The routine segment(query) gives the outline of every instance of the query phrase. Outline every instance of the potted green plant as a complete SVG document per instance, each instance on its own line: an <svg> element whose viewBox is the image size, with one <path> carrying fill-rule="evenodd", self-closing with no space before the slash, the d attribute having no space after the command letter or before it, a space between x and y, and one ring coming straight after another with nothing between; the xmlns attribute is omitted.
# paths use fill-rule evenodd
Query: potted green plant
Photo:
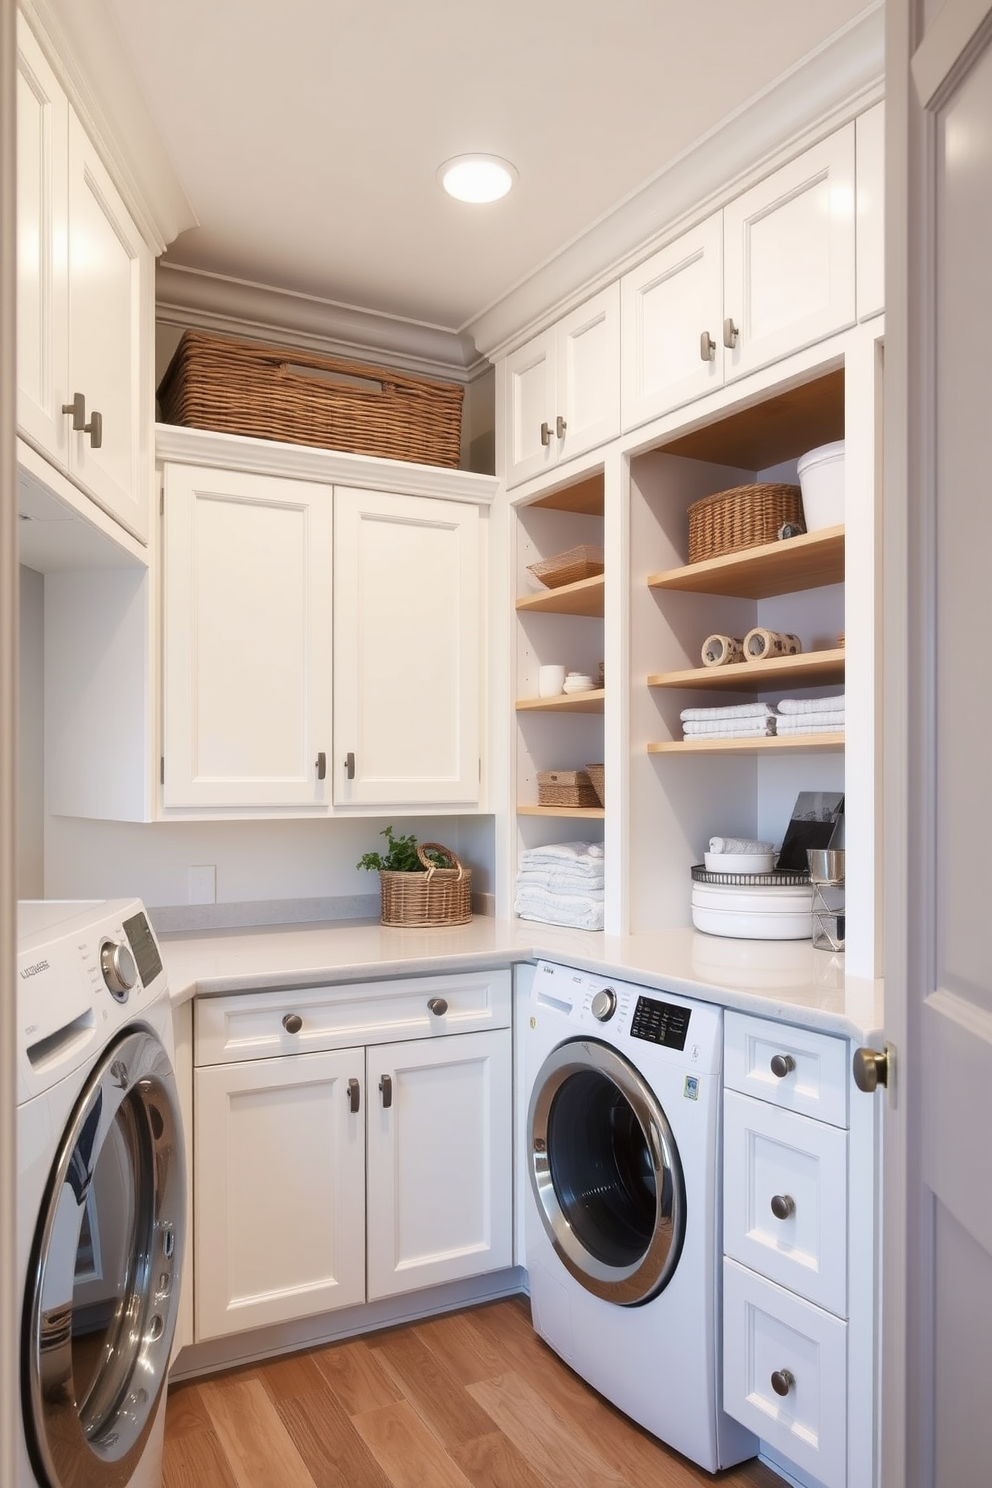
<svg viewBox="0 0 992 1488"><path fill-rule="evenodd" d="M363 854L356 866L379 873L381 894L381 923L389 925L416 925L435 926L468 923L471 919L471 869L465 869L454 852L437 843L418 843L414 835L396 836L390 824L379 834L387 840L388 852L371 851Z"/></svg>

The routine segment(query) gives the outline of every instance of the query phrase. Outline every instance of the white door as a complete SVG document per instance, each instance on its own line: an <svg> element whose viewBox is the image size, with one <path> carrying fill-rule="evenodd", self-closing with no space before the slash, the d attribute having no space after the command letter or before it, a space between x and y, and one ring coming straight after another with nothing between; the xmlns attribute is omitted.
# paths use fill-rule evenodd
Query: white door
<svg viewBox="0 0 992 1488"><path fill-rule="evenodd" d="M731 202L724 210L724 318L725 374L728 379L741 376L852 324L855 319L855 235L854 126L852 122Z"/></svg>
<svg viewBox="0 0 992 1488"><path fill-rule="evenodd" d="M68 104L64 93L24 19L18 15L17 92L17 347L18 427L27 438L63 466L66 462L69 421L61 406L67 401L68 321L66 265Z"/></svg>
<svg viewBox="0 0 992 1488"><path fill-rule="evenodd" d="M619 284L615 282L561 320L556 329L557 380L554 436L559 463L616 437L620 426L620 315Z"/></svg>
<svg viewBox="0 0 992 1488"><path fill-rule="evenodd" d="M723 380L722 298L723 294L722 252L723 244L722 213L716 213L623 277L621 282L622 422L625 431L720 386Z"/></svg>
<svg viewBox="0 0 992 1488"><path fill-rule="evenodd" d="M365 1301L365 1160L364 1049L357 1048L202 1067L195 1071L194 1194L196 1341L314 1315Z"/></svg>
<svg viewBox="0 0 992 1488"><path fill-rule="evenodd" d="M142 349L152 341L153 260L98 156L74 114L69 113L69 226L68 230L69 322L69 400L80 393L85 400L85 428L68 433L71 471L98 503L142 540L148 540L150 494L150 431L154 413L149 370L144 365Z"/></svg>
<svg viewBox="0 0 992 1488"><path fill-rule="evenodd" d="M465 502L335 487L334 800L341 805L477 804L480 790L481 620L482 603L478 508Z"/></svg>
<svg viewBox="0 0 992 1488"><path fill-rule="evenodd" d="M894 659L887 692L890 898L886 961L887 1034L896 1048L895 1101L885 1106L884 1485L953 1488L989 1483L992 1470L992 1184L989 1180L989 1134L992 1128L992 968L988 932L988 879L981 857L992 830L987 748L992 716L987 666L967 642L988 595L992 516L988 495L988 426L992 395L988 350L992 337L992 11L987 0L948 0L920 39L918 7L903 0L888 7L887 86L891 220L887 317L887 656Z"/></svg>
<svg viewBox="0 0 992 1488"><path fill-rule="evenodd" d="M170 464L165 471L164 609L164 807L326 807L330 801L331 653L331 489L308 482Z"/></svg>
<svg viewBox="0 0 992 1488"><path fill-rule="evenodd" d="M551 328L511 353L504 361L502 371L505 389L506 419L505 477L507 486L513 486L553 466L557 459L557 439L555 434L556 372L556 350L555 329Z"/></svg>
<svg viewBox="0 0 992 1488"><path fill-rule="evenodd" d="M511 1032L506 1029L368 1048L368 1293L373 1300L498 1269L512 1264Z"/></svg>

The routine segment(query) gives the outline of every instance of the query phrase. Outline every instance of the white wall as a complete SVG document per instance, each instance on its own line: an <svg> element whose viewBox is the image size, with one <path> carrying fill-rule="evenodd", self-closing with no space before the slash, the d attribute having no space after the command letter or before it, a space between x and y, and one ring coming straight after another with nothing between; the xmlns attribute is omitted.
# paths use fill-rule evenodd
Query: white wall
<svg viewBox="0 0 992 1488"><path fill-rule="evenodd" d="M42 575L22 565L19 571L20 602L19 613L18 795L17 802L17 893L19 898L37 898L44 896L44 781L43 748L44 706L43 696L44 584Z"/></svg>

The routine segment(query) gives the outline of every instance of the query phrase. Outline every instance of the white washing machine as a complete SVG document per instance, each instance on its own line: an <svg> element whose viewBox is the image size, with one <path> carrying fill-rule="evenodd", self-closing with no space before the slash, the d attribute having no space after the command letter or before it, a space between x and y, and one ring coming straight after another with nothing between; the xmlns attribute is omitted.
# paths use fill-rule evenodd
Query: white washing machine
<svg viewBox="0 0 992 1488"><path fill-rule="evenodd" d="M534 1327L562 1359L620 1410L710 1473L756 1455L758 1440L721 1410L719 1168L723 1009L542 962L533 974L522 1037L528 1107L526 1137L529 1178L525 1218L526 1255Z"/></svg>
<svg viewBox="0 0 992 1488"><path fill-rule="evenodd" d="M18 1276L21 1305L20 1378L22 1404L17 1488L160 1488L167 1371L177 1315L186 1216L186 1186L167 979L153 931L138 899L91 902L22 902L18 908L17 1017Z"/></svg>

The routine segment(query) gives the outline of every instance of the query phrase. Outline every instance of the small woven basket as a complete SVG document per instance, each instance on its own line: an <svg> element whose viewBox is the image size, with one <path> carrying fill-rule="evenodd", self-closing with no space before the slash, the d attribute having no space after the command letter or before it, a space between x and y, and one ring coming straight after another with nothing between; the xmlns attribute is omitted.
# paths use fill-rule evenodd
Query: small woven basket
<svg viewBox="0 0 992 1488"><path fill-rule="evenodd" d="M711 494L691 504L688 509L688 560L690 564L773 541L784 523L803 523L803 511L800 486L780 483L754 483Z"/></svg>
<svg viewBox="0 0 992 1488"><path fill-rule="evenodd" d="M553 589L588 578L595 577L604 572L604 548L591 545L580 545L571 549L528 566L528 571L544 585Z"/></svg>
<svg viewBox="0 0 992 1488"><path fill-rule="evenodd" d="M418 845L417 852L425 872L401 872L380 870L381 904L381 924L397 926L442 926L463 924L471 921L471 885L472 869L465 869L454 852L438 843L428 842ZM451 867L440 867L426 856L427 848L442 853L449 860Z"/></svg>
<svg viewBox="0 0 992 1488"><path fill-rule="evenodd" d="M186 330L157 390L162 418L167 423L446 467L459 465L463 387L321 355Z"/></svg>
<svg viewBox="0 0 992 1488"><path fill-rule="evenodd" d="M596 808L601 804L587 769L539 771L537 775L538 789L538 805L543 806L559 806L589 808Z"/></svg>
<svg viewBox="0 0 992 1488"><path fill-rule="evenodd" d="M598 798L599 804L605 808L605 769L603 763L592 763L585 766L594 790Z"/></svg>

